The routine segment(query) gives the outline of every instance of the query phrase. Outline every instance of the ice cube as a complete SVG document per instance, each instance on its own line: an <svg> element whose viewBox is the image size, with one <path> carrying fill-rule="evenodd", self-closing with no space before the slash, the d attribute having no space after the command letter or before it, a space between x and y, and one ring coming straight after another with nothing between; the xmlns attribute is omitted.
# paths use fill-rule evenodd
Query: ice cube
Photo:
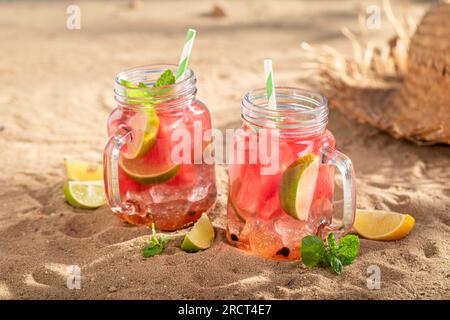
<svg viewBox="0 0 450 320"><path fill-rule="evenodd" d="M292 249L300 247L302 238L306 236L311 234L311 230L308 226L307 221L298 220L288 215L284 214L274 222L276 232L278 233L281 238L283 245Z"/></svg>

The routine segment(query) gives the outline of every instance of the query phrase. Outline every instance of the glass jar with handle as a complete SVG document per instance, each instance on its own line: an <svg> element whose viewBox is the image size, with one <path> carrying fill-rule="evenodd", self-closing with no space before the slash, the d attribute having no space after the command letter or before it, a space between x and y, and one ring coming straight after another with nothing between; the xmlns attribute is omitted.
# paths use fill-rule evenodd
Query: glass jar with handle
<svg viewBox="0 0 450 320"><path fill-rule="evenodd" d="M115 78L115 98L118 104L108 119L108 130L109 138L104 150L104 176L107 201L113 212L122 219L133 224L155 224L158 229L168 231L180 229L193 223L215 202L216 193L214 164L194 160L194 146L200 142L200 148L207 148L212 143L201 140L205 131L211 128L210 114L206 106L197 97L196 78L194 72L188 68L183 79L172 85L152 87L163 72L169 69L176 73L177 65L152 65L134 68L120 73ZM185 154L180 157L186 161L174 160L174 149L181 143L186 143L181 149ZM182 141L176 138L175 131L184 132L189 138ZM195 128L200 128L200 141L193 140Z"/></svg>
<svg viewBox="0 0 450 320"><path fill-rule="evenodd" d="M235 134L229 150L233 157L229 169L229 193L227 209L227 239L233 245L254 254L273 259L298 259L300 255L301 240L305 235L335 233L339 236L349 231L353 224L355 211L355 179L352 163L347 156L335 149L335 137L326 127L328 120L328 108L326 98L319 94L295 88L276 87L277 109L268 108L265 89L251 91L245 95L242 101L242 125ZM344 206L341 223L332 222L333 208L334 177L336 167L341 174L343 180Z"/></svg>

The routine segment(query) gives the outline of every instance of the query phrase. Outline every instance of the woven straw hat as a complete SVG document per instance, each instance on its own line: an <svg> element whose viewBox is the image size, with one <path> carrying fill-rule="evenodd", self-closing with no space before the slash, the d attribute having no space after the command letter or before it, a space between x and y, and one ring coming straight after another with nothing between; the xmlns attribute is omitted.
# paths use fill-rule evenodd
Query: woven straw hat
<svg viewBox="0 0 450 320"><path fill-rule="evenodd" d="M413 35L409 37L407 28L401 28L398 22L392 21L398 33L384 48L379 49L370 44L363 51L349 30L342 30L352 41L355 55L352 59L345 58L330 47L314 48L304 43L303 48L314 54L312 60L318 64L321 71L316 79L333 107L363 123L369 124L389 133L396 138L404 138L420 144L450 143L450 3L444 2L431 7L425 14ZM389 16L390 7L389 5L386 12Z"/></svg>

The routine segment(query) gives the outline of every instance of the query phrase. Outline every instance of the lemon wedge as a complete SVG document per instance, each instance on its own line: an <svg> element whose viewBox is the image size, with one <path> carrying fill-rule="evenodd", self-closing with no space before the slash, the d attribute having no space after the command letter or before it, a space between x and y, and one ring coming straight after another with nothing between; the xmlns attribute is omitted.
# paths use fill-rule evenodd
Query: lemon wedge
<svg viewBox="0 0 450 320"><path fill-rule="evenodd" d="M68 176L70 180L82 181L86 181L103 180L103 164L92 163L83 161L76 160L64 159L64 166Z"/></svg>
<svg viewBox="0 0 450 320"><path fill-rule="evenodd" d="M358 234L365 238L373 240L398 240L404 238L413 228L415 220L411 215L379 210L363 210L357 209L355 218L354 227Z"/></svg>

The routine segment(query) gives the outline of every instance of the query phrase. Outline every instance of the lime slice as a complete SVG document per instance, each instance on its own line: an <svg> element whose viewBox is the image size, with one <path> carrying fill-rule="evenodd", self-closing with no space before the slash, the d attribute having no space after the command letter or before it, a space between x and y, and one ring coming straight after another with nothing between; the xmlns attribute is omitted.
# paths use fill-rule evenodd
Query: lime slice
<svg viewBox="0 0 450 320"><path fill-rule="evenodd" d="M318 173L319 165L319 156L309 153L294 161L285 171L282 177L280 187L280 200L281 206L286 213L297 219L307 221L311 204L314 195Z"/></svg>
<svg viewBox="0 0 450 320"><path fill-rule="evenodd" d="M65 183L64 188L64 194L68 203L75 207L89 209L97 208L105 204L106 202L103 179L98 181L69 181Z"/></svg>
<svg viewBox="0 0 450 320"><path fill-rule="evenodd" d="M142 90L142 88L147 88L146 84L142 82L141 82L137 85L130 81L123 79L120 80L121 85L125 86L126 88L124 92L127 98L127 103L132 104L141 104L149 107L149 103L144 100L151 98L151 91L147 90ZM135 98L137 99L132 99Z"/></svg>
<svg viewBox="0 0 450 320"><path fill-rule="evenodd" d="M144 158L132 160L124 157L119 157L119 163L121 167L128 176L137 182L143 184L150 184L163 183L168 181L177 175L180 169L180 164L154 163L150 163Z"/></svg>
<svg viewBox="0 0 450 320"><path fill-rule="evenodd" d="M196 252L200 250L204 250L210 247L214 239L214 229L207 215L203 213L199 220L195 223L193 227L185 236L181 245L181 249L185 251L192 252Z"/></svg>
<svg viewBox="0 0 450 320"><path fill-rule="evenodd" d="M126 149L123 153L124 157L128 159L135 159L140 157L144 155L155 143L159 128L160 121L155 109L151 107L145 107L148 109L144 109L136 113L130 120L128 124L130 128L133 128L132 133L132 141L126 145Z"/></svg>
<svg viewBox="0 0 450 320"><path fill-rule="evenodd" d="M95 163L91 163L77 160L64 159L64 166L68 176L70 180L85 181L99 180L103 179L103 165Z"/></svg>

